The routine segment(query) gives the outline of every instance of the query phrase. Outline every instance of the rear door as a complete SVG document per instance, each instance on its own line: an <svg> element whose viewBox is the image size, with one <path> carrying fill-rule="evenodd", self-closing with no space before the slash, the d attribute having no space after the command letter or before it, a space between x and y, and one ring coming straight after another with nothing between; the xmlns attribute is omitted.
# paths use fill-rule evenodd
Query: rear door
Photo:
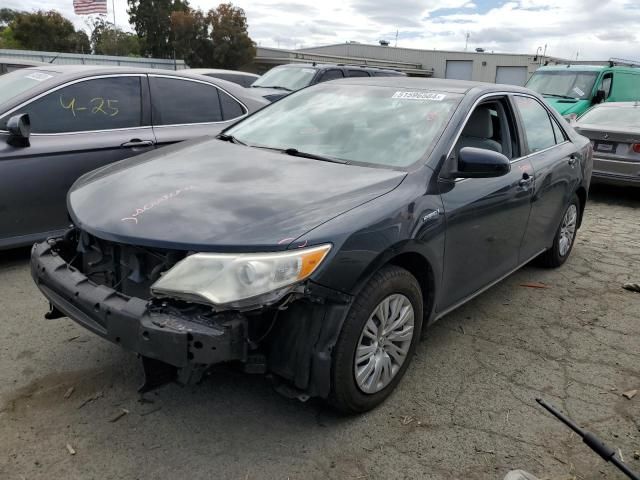
<svg viewBox="0 0 640 480"><path fill-rule="evenodd" d="M247 109L240 101L228 93L212 84L203 81L172 76L151 74L149 78L151 97L152 123L158 147L202 136L213 136L248 113Z"/></svg>
<svg viewBox="0 0 640 480"><path fill-rule="evenodd" d="M149 121L149 107L143 94L146 80L145 75L108 75L74 81L56 88L3 115L0 121L0 130L4 129L7 119L15 114L26 113L30 116L32 131L29 147L11 147L4 142L0 143L0 210L3 220L0 224L0 243L10 237L23 237L27 244L32 236L61 229L67 225L66 194L72 183L81 175L102 166L153 149L155 140Z"/></svg>
<svg viewBox="0 0 640 480"><path fill-rule="evenodd" d="M521 249L521 261L527 260L551 246L564 211L576 189L579 177L576 171L581 163L579 158L581 154L543 104L533 97L522 95L514 95L513 100L520 119L520 124L525 143L526 152L533 168L534 180L531 214Z"/></svg>

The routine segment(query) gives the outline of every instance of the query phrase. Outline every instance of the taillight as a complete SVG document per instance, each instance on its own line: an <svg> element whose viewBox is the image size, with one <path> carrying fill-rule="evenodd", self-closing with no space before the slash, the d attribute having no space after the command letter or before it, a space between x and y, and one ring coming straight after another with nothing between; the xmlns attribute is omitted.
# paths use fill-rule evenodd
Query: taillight
<svg viewBox="0 0 640 480"><path fill-rule="evenodd" d="M640 144L636 143L631 145L632 150L636 153L640 153Z"/></svg>

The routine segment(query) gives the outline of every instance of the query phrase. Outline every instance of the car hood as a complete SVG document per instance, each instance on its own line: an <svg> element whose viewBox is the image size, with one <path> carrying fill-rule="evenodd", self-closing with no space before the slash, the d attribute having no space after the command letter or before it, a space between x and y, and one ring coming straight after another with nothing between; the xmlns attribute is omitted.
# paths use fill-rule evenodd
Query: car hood
<svg viewBox="0 0 640 480"><path fill-rule="evenodd" d="M579 115L585 111L590 105L589 100L576 100L545 96L546 102L562 115L568 115L574 113Z"/></svg>
<svg viewBox="0 0 640 480"><path fill-rule="evenodd" d="M291 156L278 152L242 146L209 138L166 148L107 166L81 177L71 188L67 201L72 220L79 228L106 240L151 247L205 251L260 251L285 249L296 239L315 227L343 213L390 191L401 183L407 173L401 171L333 163Z"/></svg>

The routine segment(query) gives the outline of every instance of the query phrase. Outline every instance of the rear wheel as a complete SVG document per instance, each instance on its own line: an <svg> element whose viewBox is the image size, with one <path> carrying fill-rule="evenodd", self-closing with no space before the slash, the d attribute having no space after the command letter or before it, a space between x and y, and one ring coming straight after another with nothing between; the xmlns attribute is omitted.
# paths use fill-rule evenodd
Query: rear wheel
<svg viewBox="0 0 640 480"><path fill-rule="evenodd" d="M555 236L553 246L539 257L538 262L541 266L552 268L556 268L564 264L572 250L577 232L577 227L579 222L580 208L580 201L575 193L563 216Z"/></svg>
<svg viewBox="0 0 640 480"><path fill-rule="evenodd" d="M395 388L407 369L419 340L422 323L423 305L421 289L415 277L406 270L396 266L387 266L376 273L355 300L345 321L333 354L331 403L341 411L351 413L368 411L381 403Z"/></svg>

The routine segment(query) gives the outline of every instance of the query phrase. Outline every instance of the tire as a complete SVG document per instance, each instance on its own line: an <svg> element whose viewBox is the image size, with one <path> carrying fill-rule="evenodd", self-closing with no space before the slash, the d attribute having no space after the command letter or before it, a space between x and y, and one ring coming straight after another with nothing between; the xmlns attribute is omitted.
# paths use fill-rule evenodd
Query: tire
<svg viewBox="0 0 640 480"><path fill-rule="evenodd" d="M571 252L574 245L578 226L580 219L580 199L574 194L571 201L565 210L553 240L553 246L538 257L537 262L540 266L548 268L557 268L564 264ZM566 223L572 216L570 212L573 212L573 227L568 238L567 233ZM563 245L563 237L570 240L569 246Z"/></svg>
<svg viewBox="0 0 640 480"><path fill-rule="evenodd" d="M405 269L395 266L385 266L374 275L355 299L346 318L333 352L332 362L330 404L343 413L358 413L371 410L385 400L393 391L403 376L410 363L420 338L423 316L423 299L420 285L414 276ZM367 360L360 364L356 364L356 352L359 347L367 351ZM356 371L361 371L360 378L368 378L368 382L356 379ZM371 335L372 331L371 326L378 324L377 334ZM368 377L364 377L370 366L375 371ZM380 367L381 375L377 377L377 365L383 365L388 368ZM381 328L385 314L387 317L386 328ZM412 310L414 319L409 318ZM399 325L394 329L389 328L394 325ZM411 322L414 328L409 329ZM409 341L409 330L412 336ZM386 329L392 330L385 334Z"/></svg>

